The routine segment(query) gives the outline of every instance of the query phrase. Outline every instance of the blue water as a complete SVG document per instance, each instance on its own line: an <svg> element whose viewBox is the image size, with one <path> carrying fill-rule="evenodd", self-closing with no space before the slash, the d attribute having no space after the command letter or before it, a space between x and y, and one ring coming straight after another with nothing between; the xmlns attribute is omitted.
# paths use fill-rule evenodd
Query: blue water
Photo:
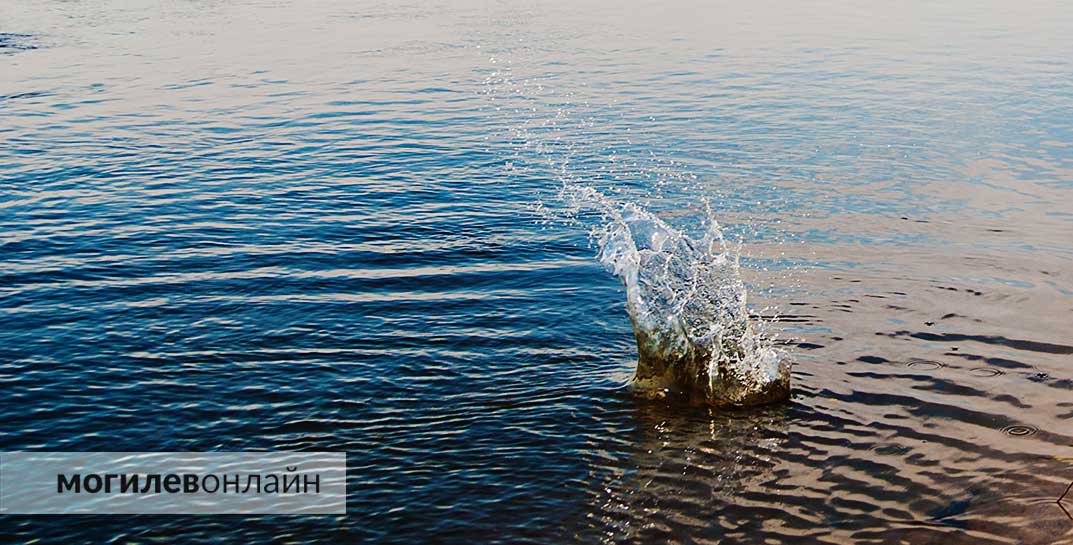
<svg viewBox="0 0 1073 545"><path fill-rule="evenodd" d="M322 450L348 452L349 497L346 517L2 517L3 535L10 542L696 543L1059 543L1073 539L1073 520L1054 502L1073 478L1073 104L1072 9L1061 4L820 2L790 6L772 2L642 3L629 8L586 2L521 3L43 2L12 0L0 11L0 450L86 451ZM571 215L558 195L563 182L588 184L690 230L708 199L728 238L739 240L754 315L779 318L780 342L795 358L792 401L756 410L725 412L638 399L627 387L637 352L621 285L597 263L588 232L597 218Z"/></svg>

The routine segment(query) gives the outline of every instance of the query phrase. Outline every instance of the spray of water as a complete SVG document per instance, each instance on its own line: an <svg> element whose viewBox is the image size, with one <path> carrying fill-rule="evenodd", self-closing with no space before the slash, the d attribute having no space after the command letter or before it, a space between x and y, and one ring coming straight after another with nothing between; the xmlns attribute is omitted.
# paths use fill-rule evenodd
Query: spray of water
<svg viewBox="0 0 1073 545"><path fill-rule="evenodd" d="M593 233L599 244L598 259L621 280L626 290L626 305L637 341L638 363L634 384L638 391L650 395L678 394L694 401L724 407L750 406L783 400L789 396L790 359L750 320L746 298L747 292L740 273L739 254L727 244L707 202L702 236L693 239L635 204L614 202L588 186L566 185L562 193L575 206L597 207L603 220Z"/></svg>
<svg viewBox="0 0 1073 545"><path fill-rule="evenodd" d="M723 407L742 407L788 399L790 368L788 356L775 347L771 337L750 319L737 251L726 243L710 206L705 201L700 237L688 236L634 202L613 199L596 188L576 157L579 148L585 150L585 120L564 130L570 120L561 107L551 119L536 120L531 98L524 107L514 109L515 115L528 114L509 126L519 144L514 158L524 162L526 152L534 154L541 164L552 167L561 185L558 218L589 225L593 237L598 243L600 261L621 280L626 290L626 306L637 339L638 363L633 383L639 393L651 396L680 395L697 402ZM491 99L508 97L526 100L525 85L516 83L507 74L492 87ZM571 141L563 137L572 133L583 138ZM667 176L658 176L657 185L666 181Z"/></svg>

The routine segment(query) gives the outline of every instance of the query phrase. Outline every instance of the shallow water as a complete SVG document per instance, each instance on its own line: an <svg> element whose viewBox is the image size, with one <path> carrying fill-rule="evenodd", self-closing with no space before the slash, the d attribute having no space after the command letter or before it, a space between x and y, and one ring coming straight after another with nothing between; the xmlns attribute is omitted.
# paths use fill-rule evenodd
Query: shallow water
<svg viewBox="0 0 1073 545"><path fill-rule="evenodd" d="M762 1L669 5L652 2L618 10L585 1L529 6L522 3L14 2L0 3L0 373L0 450L147 451L324 450L350 453L348 517L3 517L4 536L13 542L216 542L223 536L245 542L1056 543L1073 541L1073 518L1055 501L1073 479L1073 204L1073 9L1058 3L822 3L794 6ZM547 220L563 180L581 180L688 229L708 197L728 236L740 239L753 313L780 317L781 335L795 359L793 401L763 409L726 413L638 400L625 387L637 355L621 286L597 262L583 225Z"/></svg>

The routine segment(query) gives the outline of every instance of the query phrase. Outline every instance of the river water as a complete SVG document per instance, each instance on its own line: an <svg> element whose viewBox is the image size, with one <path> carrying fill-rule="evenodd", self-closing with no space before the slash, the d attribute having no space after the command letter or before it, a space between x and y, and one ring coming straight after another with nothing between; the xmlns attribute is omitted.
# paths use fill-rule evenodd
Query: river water
<svg viewBox="0 0 1073 545"><path fill-rule="evenodd" d="M4 516L3 536L12 542L477 543L781 543L1044 544L1073 542L1073 501L1055 502L1073 480L1073 38L1073 9L1060 2L637 2L299 2L271 1L97 2L6 0L0 11L0 450L125 451L319 450L348 452L349 515L312 517ZM708 205L739 252L753 320L767 322L794 362L792 400L760 409L728 411L637 398L626 385L638 357L622 284L595 259L591 215L559 197L577 183L649 211L684 231L695 230Z"/></svg>

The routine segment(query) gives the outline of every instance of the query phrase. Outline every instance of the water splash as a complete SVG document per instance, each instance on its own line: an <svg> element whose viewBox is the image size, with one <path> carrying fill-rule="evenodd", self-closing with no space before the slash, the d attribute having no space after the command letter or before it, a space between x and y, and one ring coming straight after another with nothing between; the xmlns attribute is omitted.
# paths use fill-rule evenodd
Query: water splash
<svg viewBox="0 0 1073 545"><path fill-rule="evenodd" d="M710 207L706 202L702 236L693 239L636 204L614 202L590 187L565 185L563 195L575 207L589 205L598 209L604 221L593 233L599 244L598 259L623 282L626 289L626 305L637 341L638 364L633 383L640 392L657 397L671 392L696 401L723 407L749 406L784 400L789 396L790 363L786 353L776 348L770 338L749 319L747 292L740 273L739 253L728 245Z"/></svg>
<svg viewBox="0 0 1073 545"><path fill-rule="evenodd" d="M537 168L549 168L560 183L559 200L565 206L548 208L538 201L537 210L550 218L588 227L599 246L598 259L623 282L626 289L626 306L637 338L638 364L633 384L640 394L656 397L674 393L698 402L724 407L757 405L789 398L790 363L787 354L776 348L763 323L750 320L737 251L728 245L710 207L706 202L701 235L693 239L645 209L637 195L622 201L607 195L623 196L613 184L615 180L651 181L649 197L660 196L665 185L696 183L697 177L674 164L654 156L643 159L614 143L597 146L589 137L601 124L590 118L573 118L570 96L540 96L550 90L544 84L514 80L509 67L499 67L485 83L487 95L496 112L507 112L508 139L519 143L511 156L510 168L522 168L527 163ZM546 105L553 105L553 115L544 115Z"/></svg>

